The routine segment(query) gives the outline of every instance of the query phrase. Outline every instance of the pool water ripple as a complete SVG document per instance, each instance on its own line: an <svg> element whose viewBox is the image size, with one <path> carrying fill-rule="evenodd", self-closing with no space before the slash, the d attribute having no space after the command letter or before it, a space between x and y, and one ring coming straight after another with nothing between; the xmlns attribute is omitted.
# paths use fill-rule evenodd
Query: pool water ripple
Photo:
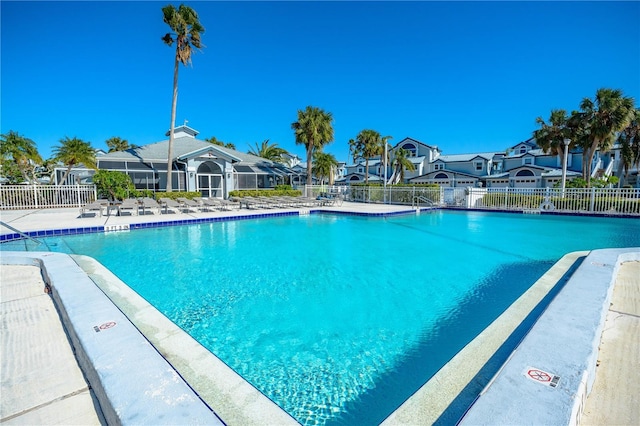
<svg viewBox="0 0 640 426"><path fill-rule="evenodd" d="M157 308L303 424L378 424L537 280L547 268L569 251L640 245L639 220L448 212L441 211L415 216L401 216L388 219L315 215L146 229L123 233L73 236L48 240L51 249L89 255L100 261Z"/></svg>

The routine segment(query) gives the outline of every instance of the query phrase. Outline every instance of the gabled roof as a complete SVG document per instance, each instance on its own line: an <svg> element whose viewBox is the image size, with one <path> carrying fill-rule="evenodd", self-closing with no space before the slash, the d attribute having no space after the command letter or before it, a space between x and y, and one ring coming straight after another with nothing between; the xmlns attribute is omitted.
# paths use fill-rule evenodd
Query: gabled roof
<svg viewBox="0 0 640 426"><path fill-rule="evenodd" d="M535 157L542 156L551 156L555 157L555 155L543 152L545 151L537 147L537 149L532 149L526 152L527 153L519 154L521 153L511 155L506 158L510 159L517 158L521 158L527 156L527 155Z"/></svg>
<svg viewBox="0 0 640 426"><path fill-rule="evenodd" d="M409 181L417 180L422 178L423 179L433 179L438 173L453 174L454 177L461 176L477 179L482 179L486 176L479 176L457 171L449 170L437 170L409 179Z"/></svg>
<svg viewBox="0 0 640 426"><path fill-rule="evenodd" d="M439 151L441 150L436 146L432 146L419 141L409 137L405 137L405 138L401 140L393 146L393 150L397 148L402 144L409 142L427 147L427 148L434 149L435 149Z"/></svg>
<svg viewBox="0 0 640 426"><path fill-rule="evenodd" d="M462 154L446 155L442 155L435 159L432 163L437 163L435 162L441 161L445 163L458 162L468 162L473 160L479 157L484 160L492 160L496 154L494 151L489 153L482 153Z"/></svg>
<svg viewBox="0 0 640 426"><path fill-rule="evenodd" d="M527 145L531 147L537 147L537 143L535 139L533 137L521 142L519 142L511 147L509 148L512 149L516 149L514 148L520 145L523 144Z"/></svg>
<svg viewBox="0 0 640 426"><path fill-rule="evenodd" d="M201 156L205 156L210 153L217 157L221 157L232 162L243 162L255 164L266 163L271 165L276 164L267 159L213 144L190 137L186 136L174 139L174 154L175 158L180 159L193 158ZM166 163L168 151L168 140L133 148L123 151L114 152L98 157L98 161L143 161L147 162L151 161L155 162Z"/></svg>

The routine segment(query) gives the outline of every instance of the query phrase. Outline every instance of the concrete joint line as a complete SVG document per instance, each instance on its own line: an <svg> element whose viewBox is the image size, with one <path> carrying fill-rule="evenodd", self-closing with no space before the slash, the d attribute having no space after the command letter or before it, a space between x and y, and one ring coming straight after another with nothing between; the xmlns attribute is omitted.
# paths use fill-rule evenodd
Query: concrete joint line
<svg viewBox="0 0 640 426"><path fill-rule="evenodd" d="M62 401L66 399L89 391L89 387L87 386L82 388L75 391L54 399L50 401L43 403L22 411L0 419L0 423L6 422L23 415L45 407L57 402Z"/></svg>
<svg viewBox="0 0 640 426"><path fill-rule="evenodd" d="M610 312L616 313L621 315L628 316L636 318L640 318L640 315L638 315L631 313L623 312L612 309L609 309Z"/></svg>

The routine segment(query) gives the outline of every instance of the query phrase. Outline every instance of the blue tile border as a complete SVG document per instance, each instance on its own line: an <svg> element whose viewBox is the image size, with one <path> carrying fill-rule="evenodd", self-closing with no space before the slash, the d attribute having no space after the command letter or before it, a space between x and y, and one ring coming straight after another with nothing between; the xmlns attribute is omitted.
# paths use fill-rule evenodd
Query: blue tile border
<svg viewBox="0 0 640 426"><path fill-rule="evenodd" d="M202 218L184 219L169 221L134 223L129 224L129 229L134 230L164 227L243 220L292 216L302 216L301 211L288 211L284 212L262 213L258 214ZM52 236L63 236L105 232L105 226L94 226L92 227L66 228L49 230L26 231L24 234L32 238L38 238ZM380 218L414 214L417 213L415 209L392 212L355 212L328 210L317 208L308 210L310 215L323 214L358 217L376 217ZM456 207L422 207L419 212L429 212L443 210L465 212L477 212L523 214L523 210L460 208ZM539 212L543 215L600 217L611 218L640 219L636 216L619 214L599 214L584 212L576 212L570 213L554 211L550 212ZM22 235L16 233L0 234L0 243L23 239Z"/></svg>

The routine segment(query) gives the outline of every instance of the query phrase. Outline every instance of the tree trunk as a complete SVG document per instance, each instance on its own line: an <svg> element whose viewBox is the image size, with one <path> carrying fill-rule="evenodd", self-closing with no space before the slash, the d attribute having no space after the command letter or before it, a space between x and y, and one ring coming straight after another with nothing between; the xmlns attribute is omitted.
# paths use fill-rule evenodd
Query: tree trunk
<svg viewBox="0 0 640 426"><path fill-rule="evenodd" d="M313 148L312 144L308 141L309 145L307 147L307 184L308 186L312 185L312 162Z"/></svg>
<svg viewBox="0 0 640 426"><path fill-rule="evenodd" d="M60 182L58 182L57 186L61 186L65 181L69 174L73 166L73 164L70 164L64 174Z"/></svg>
<svg viewBox="0 0 640 426"><path fill-rule="evenodd" d="M176 53L174 69L173 92L171 116L170 131L168 148L167 177L166 192L172 192L172 176L173 154L174 135L178 92L178 76L179 66L178 53Z"/></svg>

